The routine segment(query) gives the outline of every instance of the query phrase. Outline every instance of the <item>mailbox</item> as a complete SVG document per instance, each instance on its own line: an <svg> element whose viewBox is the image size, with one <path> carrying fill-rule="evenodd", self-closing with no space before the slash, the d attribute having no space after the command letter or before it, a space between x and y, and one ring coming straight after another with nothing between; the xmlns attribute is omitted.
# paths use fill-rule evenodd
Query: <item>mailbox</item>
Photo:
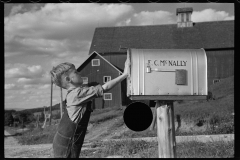
<svg viewBox="0 0 240 160"><path fill-rule="evenodd" d="M127 95L130 99L135 100L185 100L202 99L206 99L207 95L207 58L204 49L128 49L127 54L130 60L131 64L127 80Z"/></svg>

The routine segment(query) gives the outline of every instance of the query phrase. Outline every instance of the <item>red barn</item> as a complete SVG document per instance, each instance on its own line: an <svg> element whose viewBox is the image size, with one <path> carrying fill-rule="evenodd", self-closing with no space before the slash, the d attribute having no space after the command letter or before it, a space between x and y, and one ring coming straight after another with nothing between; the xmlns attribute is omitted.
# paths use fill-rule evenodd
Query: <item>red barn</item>
<svg viewBox="0 0 240 160"><path fill-rule="evenodd" d="M97 53L98 52L93 52L85 62L77 69L81 74L83 78L84 83L89 85L90 86L98 84L102 85L108 81L113 79L117 77L122 74L122 69L120 69L112 64L102 56ZM124 100L127 98L125 92L126 94L126 81L123 81L108 92L104 94L103 98L96 98L93 103L94 109L100 109L108 107L121 107L122 105L126 105L126 101L130 101L128 100ZM122 58L125 60L126 58L127 57Z"/></svg>

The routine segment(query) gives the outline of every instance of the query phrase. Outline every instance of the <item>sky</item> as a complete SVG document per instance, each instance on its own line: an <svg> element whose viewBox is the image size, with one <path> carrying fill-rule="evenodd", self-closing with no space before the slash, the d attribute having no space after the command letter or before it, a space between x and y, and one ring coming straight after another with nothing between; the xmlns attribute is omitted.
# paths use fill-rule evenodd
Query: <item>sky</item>
<svg viewBox="0 0 240 160"><path fill-rule="evenodd" d="M5 74L5 109L17 108L22 109L37 108L45 106L50 106L50 77L49 72L53 67L63 62L69 62L74 64L77 69L88 57L91 43L94 33L96 27L132 26L174 24L176 24L176 8L189 7L193 7L192 20L194 22L219 21L234 20L234 3L140 3L85 3L46 3L48 4L40 3L4 3L4 42ZM54 85L53 88L53 105L60 103L60 88ZM66 91L63 89L63 97L65 100Z"/></svg>

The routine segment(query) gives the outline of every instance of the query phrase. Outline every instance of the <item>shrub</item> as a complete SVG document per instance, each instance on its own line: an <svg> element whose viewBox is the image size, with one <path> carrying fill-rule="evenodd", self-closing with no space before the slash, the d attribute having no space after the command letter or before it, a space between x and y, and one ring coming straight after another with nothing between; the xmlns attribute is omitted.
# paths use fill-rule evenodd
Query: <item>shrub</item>
<svg viewBox="0 0 240 160"><path fill-rule="evenodd" d="M12 127L14 120L11 112L5 112L4 117L5 115L4 125L6 126L10 126L11 125Z"/></svg>
<svg viewBox="0 0 240 160"><path fill-rule="evenodd" d="M29 128L31 130L35 129L37 127L32 123L28 125L27 124L27 128Z"/></svg>
<svg viewBox="0 0 240 160"><path fill-rule="evenodd" d="M14 121L13 127L18 127L19 125L19 123L15 122Z"/></svg>

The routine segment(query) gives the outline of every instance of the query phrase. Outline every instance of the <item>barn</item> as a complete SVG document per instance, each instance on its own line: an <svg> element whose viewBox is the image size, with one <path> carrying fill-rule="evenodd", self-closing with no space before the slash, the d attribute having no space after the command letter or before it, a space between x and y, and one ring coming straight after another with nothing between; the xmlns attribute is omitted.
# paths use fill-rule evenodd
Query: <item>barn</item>
<svg viewBox="0 0 240 160"><path fill-rule="evenodd" d="M119 71L123 71L126 58L126 48L153 49L196 49L203 48L206 52L207 56L208 74L208 87L224 78L234 75L234 20L222 21L201 22L195 23L191 21L191 16L194 8L177 8L176 12L177 20L176 24L157 25L135 26L105 27L100 27L96 28L94 34L89 52L89 54L96 53L101 56L112 65L112 68L116 67ZM122 104L128 104L130 100L125 97L126 91L125 93L126 81L117 87L119 88L113 89L115 94L116 94L123 99L120 100ZM85 65L81 65L80 68L83 69ZM87 70L91 70L89 67Z"/></svg>
<svg viewBox="0 0 240 160"><path fill-rule="evenodd" d="M83 79L83 84L88 84L88 86L93 86L99 84L103 85L105 83L121 75L123 70L113 65L106 59L102 56L96 52L94 51L95 52L91 53L87 60L82 63L77 69L80 73ZM124 100L127 98L125 92L126 94L126 80L125 80L118 84L108 92L103 94L103 98L95 98L93 101L93 109L101 109L109 107L120 107L126 105L126 102L130 103L130 100ZM126 56L123 56L123 59L126 60Z"/></svg>

